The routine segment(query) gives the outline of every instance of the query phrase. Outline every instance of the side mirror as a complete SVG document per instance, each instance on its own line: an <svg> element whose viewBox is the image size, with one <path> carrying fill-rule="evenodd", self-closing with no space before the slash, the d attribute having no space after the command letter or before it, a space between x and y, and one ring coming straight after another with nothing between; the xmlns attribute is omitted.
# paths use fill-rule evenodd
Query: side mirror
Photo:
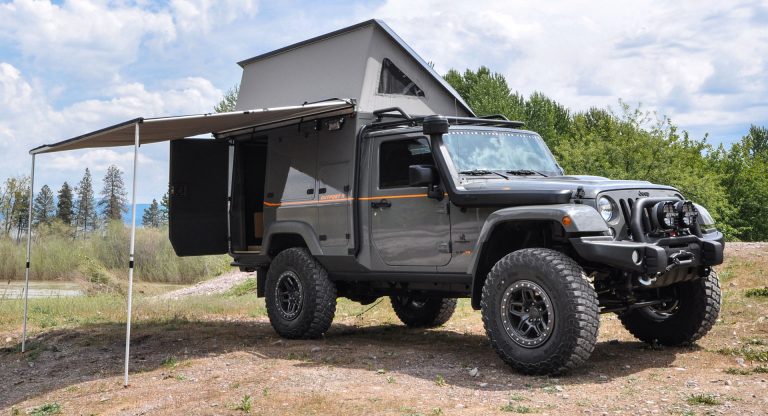
<svg viewBox="0 0 768 416"><path fill-rule="evenodd" d="M409 168L409 186L416 187L431 186L435 184L437 175L434 167L430 165L411 165Z"/></svg>

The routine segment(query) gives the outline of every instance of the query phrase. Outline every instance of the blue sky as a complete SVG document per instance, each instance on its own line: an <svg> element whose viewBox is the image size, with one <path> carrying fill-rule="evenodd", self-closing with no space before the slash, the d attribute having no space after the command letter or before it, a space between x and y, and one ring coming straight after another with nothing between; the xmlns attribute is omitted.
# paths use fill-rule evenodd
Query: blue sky
<svg viewBox="0 0 768 416"><path fill-rule="evenodd" d="M505 75L511 87L525 94L538 90L578 111L592 107L617 107L618 99L667 116L697 139L709 133L709 142L728 144L741 137L751 124L768 126L768 4L764 1L631 1L566 1L530 2L499 0L464 2L386 0L351 2L338 1L176 0L162 3L148 0L92 1L41 1L20 0L0 2L0 178L29 172L28 148L61 140L132 118L209 112L226 90L241 80L237 61L370 18L382 18L426 60L434 62L439 73L485 65ZM110 164L117 164L130 176L131 152L127 149L100 149L39 156L37 190L44 182L56 190L64 180L76 183L88 165L98 181ZM167 182L167 144L142 146L139 181L139 202L159 198Z"/></svg>

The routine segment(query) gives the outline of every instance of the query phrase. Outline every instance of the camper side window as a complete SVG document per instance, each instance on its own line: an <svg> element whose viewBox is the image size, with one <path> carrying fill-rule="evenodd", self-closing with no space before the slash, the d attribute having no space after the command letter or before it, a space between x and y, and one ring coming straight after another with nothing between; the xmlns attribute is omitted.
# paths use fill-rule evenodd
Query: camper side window
<svg viewBox="0 0 768 416"><path fill-rule="evenodd" d="M425 138L417 139L405 139L388 141L381 143L379 151L379 189L402 187L409 187L409 166L414 165L434 165L429 144Z"/></svg>
<svg viewBox="0 0 768 416"><path fill-rule="evenodd" d="M378 89L378 93L385 94L394 94L403 95L424 97L424 92L406 75L387 58L382 61L382 69Z"/></svg>

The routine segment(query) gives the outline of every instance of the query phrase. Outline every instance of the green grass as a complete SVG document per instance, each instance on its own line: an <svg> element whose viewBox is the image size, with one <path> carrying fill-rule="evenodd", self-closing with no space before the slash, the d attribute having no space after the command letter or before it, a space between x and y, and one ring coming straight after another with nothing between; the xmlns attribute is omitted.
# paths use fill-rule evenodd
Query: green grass
<svg viewBox="0 0 768 416"><path fill-rule="evenodd" d="M248 413L252 410L253 405L252 402L252 398L250 395L246 394L241 398L240 402L236 405L234 409L242 411Z"/></svg>
<svg viewBox="0 0 768 416"><path fill-rule="evenodd" d="M749 289L745 292L745 296L747 297L751 297L768 298L768 287L763 287L765 288L759 288Z"/></svg>
<svg viewBox="0 0 768 416"><path fill-rule="evenodd" d="M434 382L436 386L442 387L447 385L445 378L442 375L438 374L435 379Z"/></svg>
<svg viewBox="0 0 768 416"><path fill-rule="evenodd" d="M518 404L510 402L505 405L501 406L500 409L502 411L523 414L527 414L534 413L533 409L527 406Z"/></svg>
<svg viewBox="0 0 768 416"><path fill-rule="evenodd" d="M257 284L257 280L254 278L249 278L244 281L234 286L227 291L226 295L230 296L234 296L238 297L250 294L256 294Z"/></svg>
<svg viewBox="0 0 768 416"><path fill-rule="evenodd" d="M735 356L744 358L746 360L760 362L768 362L768 349L755 348L754 346L750 345L744 345L738 348L722 348L717 350L718 353L725 355Z"/></svg>
<svg viewBox="0 0 768 416"><path fill-rule="evenodd" d="M727 369L723 371L728 374L735 375L748 375L752 374L752 371L748 369L740 368L727 368Z"/></svg>
<svg viewBox="0 0 768 416"><path fill-rule="evenodd" d="M57 414L61 413L63 407L59 403L53 402L55 403L47 403L31 410L29 414L33 416L41 416Z"/></svg>
<svg viewBox="0 0 768 416"><path fill-rule="evenodd" d="M178 360L173 356L168 356L170 357L165 358L161 363L162 366L167 369L171 369L176 368L179 364Z"/></svg>
<svg viewBox="0 0 768 416"><path fill-rule="evenodd" d="M725 370L725 373L733 375L745 375L760 374L764 374L768 373L768 366L757 366L750 369L746 368L729 368Z"/></svg>
<svg viewBox="0 0 768 416"><path fill-rule="evenodd" d="M694 394L690 395L687 399L687 403L691 405L704 405L711 406L723 404L720 400L718 400L716 396L712 394L702 393L698 394Z"/></svg>
<svg viewBox="0 0 768 416"><path fill-rule="evenodd" d="M766 340L758 338L748 338L750 339L745 339L743 342L748 345L759 346L763 346L768 345L768 341L767 343Z"/></svg>
<svg viewBox="0 0 768 416"><path fill-rule="evenodd" d="M61 298L29 299L29 331L33 334L42 330L78 327L89 325L111 323L125 323L127 301L123 294L116 293L105 293L92 296L85 296ZM152 321L164 321L170 319L203 320L212 315L224 315L243 318L267 315L263 300L251 297L234 298L225 296L203 296L186 298L182 301L155 301L138 295L134 297L133 319L137 323ZM21 328L23 317L23 300L0 300L0 331L11 331Z"/></svg>

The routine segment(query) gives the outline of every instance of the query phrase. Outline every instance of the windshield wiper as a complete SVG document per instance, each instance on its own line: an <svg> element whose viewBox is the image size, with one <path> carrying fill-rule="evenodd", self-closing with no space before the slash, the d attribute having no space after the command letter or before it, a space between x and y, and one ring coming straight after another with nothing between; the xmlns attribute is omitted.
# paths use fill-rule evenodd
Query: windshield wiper
<svg viewBox="0 0 768 416"><path fill-rule="evenodd" d="M517 170L512 170L506 171L506 173L514 175L528 176L529 175L539 175L544 177L548 177L550 175L547 175L538 171L534 170L526 169L515 169Z"/></svg>
<svg viewBox="0 0 768 416"><path fill-rule="evenodd" d="M505 175L498 172L493 171L484 169L475 169L471 170L467 170L458 172L461 174L473 176L494 175L494 174L499 176L505 179L510 179Z"/></svg>

